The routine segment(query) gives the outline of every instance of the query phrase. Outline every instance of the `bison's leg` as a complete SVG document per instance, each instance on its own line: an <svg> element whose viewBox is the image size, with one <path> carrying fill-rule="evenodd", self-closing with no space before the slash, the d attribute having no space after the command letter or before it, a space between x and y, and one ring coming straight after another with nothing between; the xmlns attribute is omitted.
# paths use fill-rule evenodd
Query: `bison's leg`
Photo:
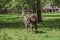
<svg viewBox="0 0 60 40"><path fill-rule="evenodd" d="M35 28L37 34L37 25L35 25Z"/></svg>
<svg viewBox="0 0 60 40"><path fill-rule="evenodd" d="M33 25L31 24L30 23L30 27L33 33Z"/></svg>
<svg viewBox="0 0 60 40"><path fill-rule="evenodd" d="M31 28L31 29L33 33L33 25Z"/></svg>
<svg viewBox="0 0 60 40"><path fill-rule="evenodd" d="M25 25L26 29L26 32L28 32L28 25Z"/></svg>

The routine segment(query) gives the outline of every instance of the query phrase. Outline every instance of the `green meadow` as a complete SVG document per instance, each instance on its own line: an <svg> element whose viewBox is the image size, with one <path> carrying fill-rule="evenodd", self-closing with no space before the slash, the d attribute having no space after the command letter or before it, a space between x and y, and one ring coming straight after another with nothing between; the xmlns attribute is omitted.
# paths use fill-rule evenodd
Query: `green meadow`
<svg viewBox="0 0 60 40"><path fill-rule="evenodd" d="M33 33L31 33L31 29L29 29L29 33L26 32L24 25L22 22L22 17L20 13L18 18L16 14L0 14L0 40L60 40L60 13L42 13L42 18L43 22L38 22L38 33L35 33L35 29Z"/></svg>

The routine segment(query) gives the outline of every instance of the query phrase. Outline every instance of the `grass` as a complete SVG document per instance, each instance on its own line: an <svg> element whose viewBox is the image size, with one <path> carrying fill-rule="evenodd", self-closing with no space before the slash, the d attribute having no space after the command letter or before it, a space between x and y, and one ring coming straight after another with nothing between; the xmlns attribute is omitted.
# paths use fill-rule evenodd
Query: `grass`
<svg viewBox="0 0 60 40"><path fill-rule="evenodd" d="M0 14L0 40L60 40L60 15L59 17L60 14L58 13L53 14L55 13L50 14L52 13L44 13L42 14L43 22L42 23L38 23L38 33L34 33L36 32L31 33L31 29L30 31L29 29L30 32L28 33L26 33L25 28L22 22L22 17L20 16L19 15L18 19L16 14L12 15L13 14ZM46 17L46 15L47 15L47 16ZM34 29L34 31L35 31L35 30Z"/></svg>

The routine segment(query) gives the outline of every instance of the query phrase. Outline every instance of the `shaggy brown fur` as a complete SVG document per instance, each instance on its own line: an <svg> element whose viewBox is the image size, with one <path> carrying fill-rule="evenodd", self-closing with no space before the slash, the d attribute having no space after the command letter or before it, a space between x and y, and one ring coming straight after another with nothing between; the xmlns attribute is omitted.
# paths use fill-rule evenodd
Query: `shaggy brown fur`
<svg viewBox="0 0 60 40"><path fill-rule="evenodd" d="M34 27L37 33L37 16L33 14L29 14L31 15L23 16L23 21L28 32L28 28L29 26L32 30L32 32Z"/></svg>

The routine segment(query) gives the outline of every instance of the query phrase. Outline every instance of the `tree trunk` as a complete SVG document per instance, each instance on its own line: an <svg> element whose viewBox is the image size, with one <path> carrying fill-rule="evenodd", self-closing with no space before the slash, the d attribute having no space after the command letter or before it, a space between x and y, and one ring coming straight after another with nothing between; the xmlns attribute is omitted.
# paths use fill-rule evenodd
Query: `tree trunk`
<svg viewBox="0 0 60 40"><path fill-rule="evenodd" d="M18 12L19 10L19 8L17 8L17 18L19 18L19 16L20 16Z"/></svg>
<svg viewBox="0 0 60 40"><path fill-rule="evenodd" d="M36 10L37 8L37 10L38 22L42 22L41 11L41 7L40 0L36 0L37 4Z"/></svg>
<svg viewBox="0 0 60 40"><path fill-rule="evenodd" d="M33 5L33 9L32 7L33 10L33 13L36 13L36 5Z"/></svg>
<svg viewBox="0 0 60 40"><path fill-rule="evenodd" d="M7 15L7 8L5 8L5 12Z"/></svg>
<svg viewBox="0 0 60 40"><path fill-rule="evenodd" d="M22 5L22 17L24 14L24 7Z"/></svg>
<svg viewBox="0 0 60 40"><path fill-rule="evenodd" d="M35 0L29 0L30 2L33 13L36 13L36 5Z"/></svg>

